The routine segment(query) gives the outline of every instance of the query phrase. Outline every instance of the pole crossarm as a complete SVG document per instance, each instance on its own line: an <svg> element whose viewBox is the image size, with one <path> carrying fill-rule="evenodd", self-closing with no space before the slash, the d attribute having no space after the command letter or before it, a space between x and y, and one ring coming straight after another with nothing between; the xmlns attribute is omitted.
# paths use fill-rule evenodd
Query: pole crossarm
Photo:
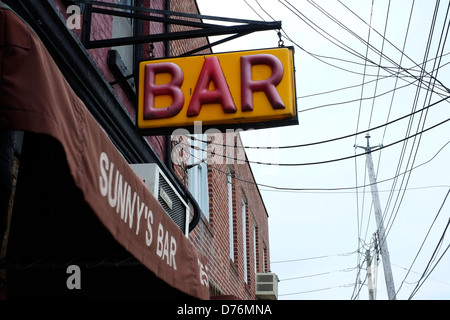
<svg viewBox="0 0 450 320"><path fill-rule="evenodd" d="M203 37L229 35L234 35L224 40L226 41L255 32L281 29L281 21L274 21L270 22L222 17L187 13L131 6L87 0L76 0L72 2L84 5L83 12L83 21L82 42L87 49L119 46L167 41ZM190 28L189 30L173 32L153 34L144 34L131 37L123 37L108 39L103 39L91 40L90 35L92 13L116 16L138 20L156 22L174 25L182 25ZM204 20L216 21L216 23L203 23ZM218 24L217 22L233 23L233 25ZM219 41L206 47L210 47L225 41Z"/></svg>
<svg viewBox="0 0 450 320"><path fill-rule="evenodd" d="M382 148L383 146L382 144L376 145L378 146L373 146L371 147L369 143L370 135L368 132L365 137L367 140L367 145L366 147L360 146L356 144L353 146L356 148L361 148L365 150L367 152L365 153L369 153L373 150L378 148Z"/></svg>

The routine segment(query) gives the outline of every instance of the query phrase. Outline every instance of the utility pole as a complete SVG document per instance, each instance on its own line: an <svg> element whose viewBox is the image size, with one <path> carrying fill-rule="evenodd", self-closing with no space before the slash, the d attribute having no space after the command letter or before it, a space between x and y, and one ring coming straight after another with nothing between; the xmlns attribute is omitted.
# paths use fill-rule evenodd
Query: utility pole
<svg viewBox="0 0 450 320"><path fill-rule="evenodd" d="M368 284L369 296L369 300L374 300L374 294L372 278L371 262L370 253L370 249L366 250L366 258L368 277Z"/></svg>
<svg viewBox="0 0 450 320"><path fill-rule="evenodd" d="M374 168L371 151L375 148L381 148L382 145L371 147L369 143L370 135L368 133L366 136L367 142L367 146L363 147L356 145L354 146L355 148L360 147L366 151L366 163L367 169L369 176L374 207L378 233L380 246L380 251L382 258L384 273L388 296L389 300L396 300L396 296L394 282L392 273L390 260L389 253L385 236L385 232L382 215L378 191Z"/></svg>

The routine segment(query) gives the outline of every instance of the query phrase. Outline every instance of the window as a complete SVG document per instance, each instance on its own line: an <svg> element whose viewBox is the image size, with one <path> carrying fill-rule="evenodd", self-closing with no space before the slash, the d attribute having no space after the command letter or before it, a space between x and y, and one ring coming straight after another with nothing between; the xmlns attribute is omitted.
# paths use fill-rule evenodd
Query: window
<svg viewBox="0 0 450 320"><path fill-rule="evenodd" d="M257 261L258 255L258 244L257 233L257 229L256 225L253 225L253 243L254 261L254 272L257 273L257 269L258 259Z"/></svg>
<svg viewBox="0 0 450 320"><path fill-rule="evenodd" d="M247 221L246 214L246 203L244 199L243 198L241 202L242 204L242 214L243 234L243 256L244 276L244 280L247 284L248 275L247 256L247 232L246 219Z"/></svg>
<svg viewBox="0 0 450 320"><path fill-rule="evenodd" d="M227 169L227 175L228 197L228 202L229 224L229 255L231 260L234 261L234 225L233 204L233 191L232 176L232 172L229 166Z"/></svg>
<svg viewBox="0 0 450 320"><path fill-rule="evenodd" d="M196 134L198 135L193 135L191 152L188 173L188 189L197 201L203 213L209 221L209 198L208 177L207 154L207 136L204 134Z"/></svg>
<svg viewBox="0 0 450 320"><path fill-rule="evenodd" d="M117 2L124 5L131 6L133 5L133 0L117 0Z"/></svg>
<svg viewBox="0 0 450 320"><path fill-rule="evenodd" d="M112 37L114 38L129 37L134 35L133 26L133 20L129 18L121 17L117 16L113 16L113 33ZM125 46L120 46L112 48L117 51L129 72L133 72L134 68L134 50L133 45L129 45ZM133 6L134 4L134 0L115 0L115 3L122 5Z"/></svg>
<svg viewBox="0 0 450 320"><path fill-rule="evenodd" d="M269 271L267 267L267 248L264 244L263 253L263 265L262 263L263 268L263 272L265 273Z"/></svg>

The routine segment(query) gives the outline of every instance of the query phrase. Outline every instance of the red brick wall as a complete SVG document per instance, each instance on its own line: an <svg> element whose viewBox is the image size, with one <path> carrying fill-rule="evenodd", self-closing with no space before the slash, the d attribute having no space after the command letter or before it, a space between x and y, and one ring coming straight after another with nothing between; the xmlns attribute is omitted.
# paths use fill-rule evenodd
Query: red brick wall
<svg viewBox="0 0 450 320"><path fill-rule="evenodd" d="M216 290L215 294L230 295L243 299L256 299L255 292L255 262L257 266L257 272L263 272L263 246L267 246L266 260L269 264L269 250L268 215L259 191L254 183L254 176L242 150L242 144L239 134L227 139L224 135L215 134L208 138L212 143L213 150L216 155L210 158L209 169L209 222L204 216L197 228L190 234L190 238L196 245L209 259L210 279ZM229 250L229 224L227 170L229 166L233 169L233 196L232 200L234 223L234 261L230 259ZM243 240L242 207L241 198L246 200L246 218L247 257L244 257ZM254 247L253 228L255 224L257 228L257 241L256 263L254 259ZM248 277L247 282L244 281L244 262L248 267ZM234 143L237 148L226 148L214 144L216 143L229 145ZM228 154L229 158L218 156Z"/></svg>
<svg viewBox="0 0 450 320"><path fill-rule="evenodd" d="M205 38L194 38L187 40L176 40L171 42L171 56L178 56L189 51L208 44L208 40ZM197 4L195 0L170 0L171 11L178 12L188 13L199 14ZM170 25L170 31L175 32L184 31L192 29L192 28L184 26L178 25ZM208 49L195 54L205 54L212 52ZM200 22L195 19L183 18L177 17L181 19L196 21Z"/></svg>

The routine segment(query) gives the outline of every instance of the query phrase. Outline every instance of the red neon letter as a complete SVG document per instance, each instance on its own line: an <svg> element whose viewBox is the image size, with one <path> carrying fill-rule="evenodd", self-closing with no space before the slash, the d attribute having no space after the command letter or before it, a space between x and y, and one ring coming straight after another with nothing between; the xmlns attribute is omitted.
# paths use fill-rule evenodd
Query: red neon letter
<svg viewBox="0 0 450 320"><path fill-rule="evenodd" d="M145 69L144 104L144 119L154 119L169 118L174 116L180 112L184 104L184 96L182 91L180 88L183 82L184 77L181 68L177 65L173 63L158 63L154 64L146 64ZM173 101L171 105L165 108L155 108L155 96L159 95L170 95ZM171 75L172 79L168 84L155 85L155 75L159 73L167 73Z"/></svg>
<svg viewBox="0 0 450 320"><path fill-rule="evenodd" d="M268 54L259 54L255 55L241 56L241 91L242 111L253 111L253 92L261 91L265 93L273 109L283 109L285 106L276 88L276 87L282 80L284 72L283 66L279 59L272 55ZM266 65L270 67L272 71L271 75L268 79L255 81L252 80L252 65Z"/></svg>
<svg viewBox="0 0 450 320"><path fill-rule="evenodd" d="M187 111L187 116L197 116L200 112L202 105L205 104L220 103L224 112L227 113L232 113L236 112L236 108L218 59L218 57L206 57L194 91ZM209 86L211 82L213 82L215 89L213 90L209 90Z"/></svg>

